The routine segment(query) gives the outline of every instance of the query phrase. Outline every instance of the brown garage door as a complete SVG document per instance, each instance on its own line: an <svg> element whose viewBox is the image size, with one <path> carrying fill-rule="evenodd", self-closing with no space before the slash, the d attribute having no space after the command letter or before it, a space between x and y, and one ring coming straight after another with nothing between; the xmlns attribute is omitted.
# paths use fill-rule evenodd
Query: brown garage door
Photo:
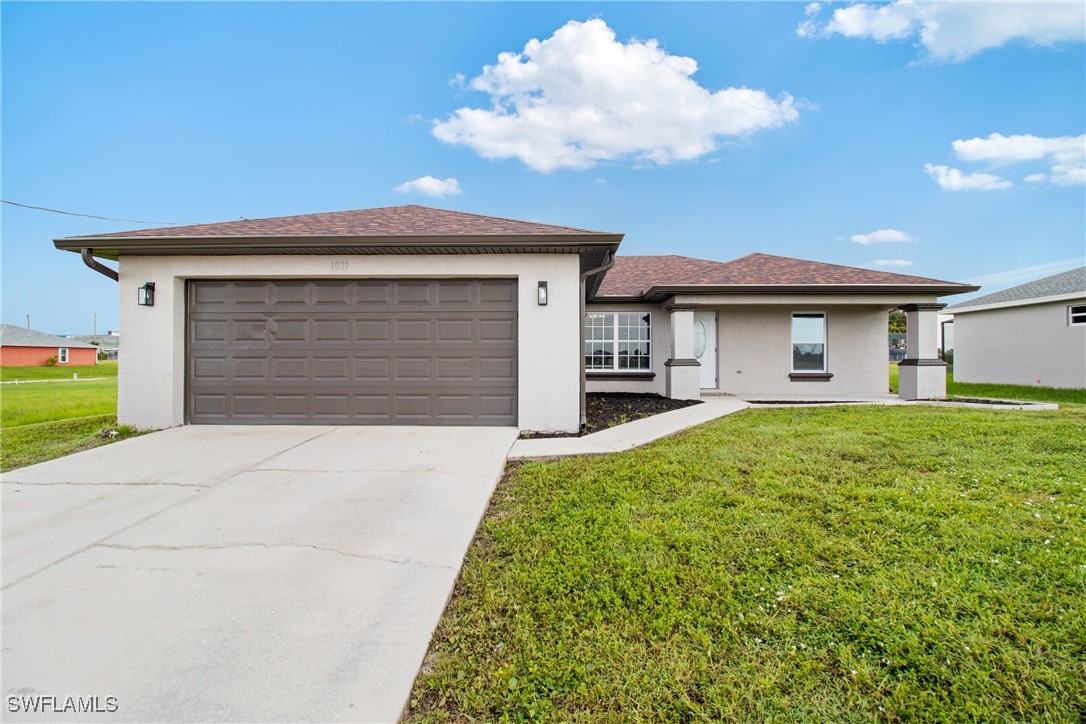
<svg viewBox="0 0 1086 724"><path fill-rule="evenodd" d="M188 286L187 412L190 424L387 424L410 425L516 425L516 282L512 280L447 280L351 280L191 281Z"/></svg>

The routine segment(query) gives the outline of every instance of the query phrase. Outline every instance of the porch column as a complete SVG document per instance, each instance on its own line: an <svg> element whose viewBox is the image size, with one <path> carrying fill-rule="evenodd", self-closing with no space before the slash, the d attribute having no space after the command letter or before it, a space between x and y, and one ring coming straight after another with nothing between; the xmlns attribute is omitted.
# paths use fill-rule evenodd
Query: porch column
<svg viewBox="0 0 1086 724"><path fill-rule="evenodd" d="M906 358L899 363L899 397L906 399L940 399L946 397L946 363L937 356L937 313L947 305L940 303L916 303L899 307L906 314Z"/></svg>
<svg viewBox="0 0 1086 724"><path fill-rule="evenodd" d="M666 373L666 396L673 399L700 399L700 362L694 357L694 344L693 319L697 306L674 304L663 308L670 313L671 337L671 356L665 363Z"/></svg>

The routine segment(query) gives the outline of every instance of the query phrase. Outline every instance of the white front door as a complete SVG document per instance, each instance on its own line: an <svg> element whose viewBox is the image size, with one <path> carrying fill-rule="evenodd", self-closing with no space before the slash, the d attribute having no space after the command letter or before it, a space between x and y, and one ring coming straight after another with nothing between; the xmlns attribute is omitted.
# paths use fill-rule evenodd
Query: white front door
<svg viewBox="0 0 1086 724"><path fill-rule="evenodd" d="M705 389L717 389L717 345L716 312L707 312L699 311L694 313L694 356L701 363L700 372L700 388Z"/></svg>

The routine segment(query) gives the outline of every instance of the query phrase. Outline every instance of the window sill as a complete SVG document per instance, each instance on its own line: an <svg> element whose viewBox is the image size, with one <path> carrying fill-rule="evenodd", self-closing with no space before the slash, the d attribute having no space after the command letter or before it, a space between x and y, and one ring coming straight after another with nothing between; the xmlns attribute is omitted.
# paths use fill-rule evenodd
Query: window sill
<svg viewBox="0 0 1086 724"><path fill-rule="evenodd" d="M828 381L833 378L833 374L826 372L794 372L789 374L790 381Z"/></svg>
<svg viewBox="0 0 1086 724"><path fill-rule="evenodd" d="M614 372L606 371L586 371L586 379L593 380L640 381L652 381L655 377L655 372L626 372L618 371Z"/></svg>

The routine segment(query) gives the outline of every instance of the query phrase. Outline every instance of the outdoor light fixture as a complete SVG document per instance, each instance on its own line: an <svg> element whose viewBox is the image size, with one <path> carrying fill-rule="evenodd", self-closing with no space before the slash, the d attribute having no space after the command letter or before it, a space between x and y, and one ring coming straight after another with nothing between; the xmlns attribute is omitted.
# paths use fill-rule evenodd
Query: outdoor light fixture
<svg viewBox="0 0 1086 724"><path fill-rule="evenodd" d="M138 288L138 304L141 306L154 306L154 302L155 282L146 282L144 285Z"/></svg>
<svg viewBox="0 0 1086 724"><path fill-rule="evenodd" d="M539 306L546 306L548 303L548 281L538 281L537 301Z"/></svg>

